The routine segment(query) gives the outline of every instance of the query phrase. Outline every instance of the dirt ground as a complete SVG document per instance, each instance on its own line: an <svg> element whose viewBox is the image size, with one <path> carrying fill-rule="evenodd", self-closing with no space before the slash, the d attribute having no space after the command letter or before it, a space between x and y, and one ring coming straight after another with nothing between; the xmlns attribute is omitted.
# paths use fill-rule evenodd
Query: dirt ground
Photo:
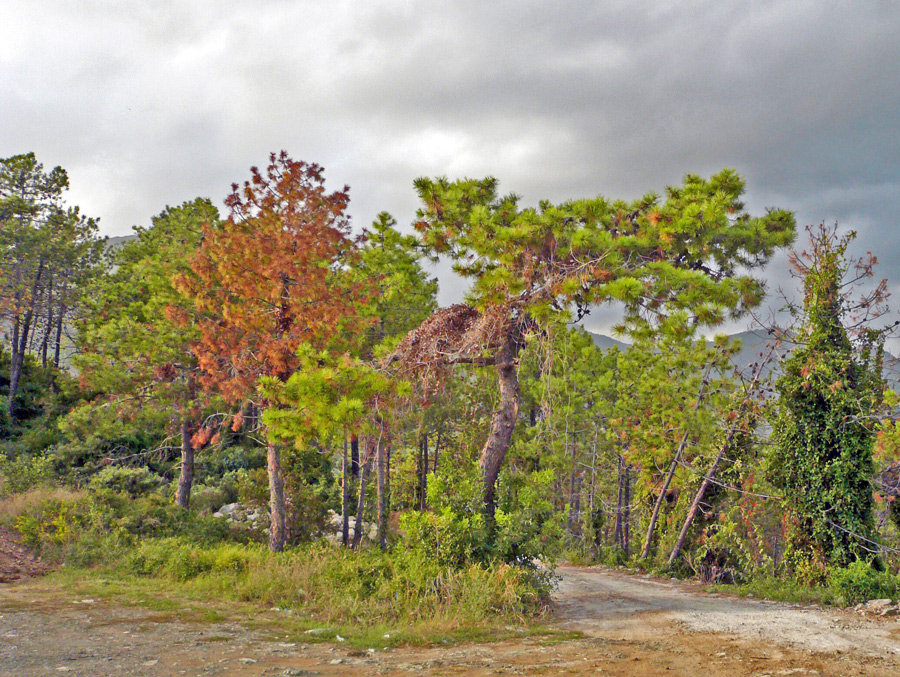
<svg viewBox="0 0 900 677"><path fill-rule="evenodd" d="M577 637L534 637L488 644L407 648L352 650L337 644L295 642L234 622L194 621L180 613L164 613L78 597L40 578L0 585L0 675L323 675L344 674L481 675L520 674L701 675L705 677L753 675L900 675L900 620L861 616L855 612L826 610L706 594L692 584L657 580L599 568L561 567L553 621L556 626L582 634Z"/></svg>

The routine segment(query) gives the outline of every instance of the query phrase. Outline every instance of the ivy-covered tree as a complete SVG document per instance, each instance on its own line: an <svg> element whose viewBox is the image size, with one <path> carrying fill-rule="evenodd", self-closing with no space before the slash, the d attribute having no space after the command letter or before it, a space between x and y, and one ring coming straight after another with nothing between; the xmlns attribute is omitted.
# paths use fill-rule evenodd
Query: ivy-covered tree
<svg viewBox="0 0 900 677"><path fill-rule="evenodd" d="M195 350L206 386L233 402L252 400L261 411L275 403L257 392L261 376L286 381L298 366L297 348L305 342L318 349L365 334L369 322L359 317L359 309L365 305L367 285L346 272L357 247L350 236L347 189L327 193L321 166L293 160L283 151L272 155L266 171L251 168L251 178L241 186L234 184L226 203L230 211L226 221L205 227L201 246L191 260L192 275L182 279L181 286L195 301L200 338ZM286 535L284 485L280 451L273 438L267 439L267 463L270 491L270 546L275 552L283 549Z"/></svg>
<svg viewBox="0 0 900 677"><path fill-rule="evenodd" d="M466 363L492 367L496 372L500 396L481 455L485 512L490 519L493 513L496 482L516 425L521 401L517 359L523 347L549 321L568 321L573 306L580 315L594 305L616 300L626 305L626 327L645 323L676 309L691 313L697 325L715 325L727 317L736 318L760 302L765 284L746 272L765 264L776 249L789 245L794 237L794 219L788 211L772 210L759 218L747 214L740 199L745 183L734 171L726 170L707 179L688 174L682 186L668 187L664 199L654 194L629 202L596 198L553 205L545 201L536 208L521 208L517 195L499 197L496 179L473 180L417 179L416 187L423 204L416 225L424 245L434 254L452 258L456 272L472 282L466 305L440 311L402 341L395 358L418 371L433 374L443 365Z"/></svg>
<svg viewBox="0 0 900 677"><path fill-rule="evenodd" d="M873 447L876 415L883 399L884 385L882 377L883 333L866 327L869 317L882 313L886 290L884 281L856 302L852 298L855 283L872 278L875 258L852 259L846 251L855 234L837 235L835 228L809 228L810 249L790 258L796 275L801 279L804 293L802 307L793 309L802 323L795 337L800 347L783 363L783 373L775 384L778 395L768 467L773 482L782 489L784 505L788 513L789 545L786 561L798 575L812 579L821 578L829 566L845 566L858 559L868 559L873 551Z"/></svg>

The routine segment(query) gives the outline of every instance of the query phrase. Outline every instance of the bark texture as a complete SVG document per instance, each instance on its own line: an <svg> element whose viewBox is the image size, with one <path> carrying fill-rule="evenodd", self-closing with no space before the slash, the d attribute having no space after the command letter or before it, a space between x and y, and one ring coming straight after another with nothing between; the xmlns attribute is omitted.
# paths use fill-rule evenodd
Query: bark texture
<svg viewBox="0 0 900 677"><path fill-rule="evenodd" d="M516 358L517 349L514 341L510 340L499 352L496 366L500 393L500 399L498 407L493 414L488 436L480 458L483 484L485 514L489 524L493 524L496 498L495 494L497 479L511 441L518 415L521 399L521 394L517 371Z"/></svg>
<svg viewBox="0 0 900 677"><path fill-rule="evenodd" d="M190 426L189 420L184 419L181 424L181 468L176 493L176 504L182 508L189 509L190 496L194 474L194 449L191 441Z"/></svg>
<svg viewBox="0 0 900 677"><path fill-rule="evenodd" d="M270 490L270 524L269 545L272 552L282 552L286 541L286 511L284 491L284 482L279 449L274 443L268 443L267 448L267 468Z"/></svg>

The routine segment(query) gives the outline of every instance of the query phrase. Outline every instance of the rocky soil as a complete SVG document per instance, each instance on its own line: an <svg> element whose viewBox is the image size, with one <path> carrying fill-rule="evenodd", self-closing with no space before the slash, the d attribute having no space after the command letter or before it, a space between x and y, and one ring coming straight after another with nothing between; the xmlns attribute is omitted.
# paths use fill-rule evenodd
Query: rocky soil
<svg viewBox="0 0 900 677"><path fill-rule="evenodd" d="M44 564L37 559L25 548L16 541L13 533L0 526L0 583L6 583L41 574L47 569Z"/></svg>

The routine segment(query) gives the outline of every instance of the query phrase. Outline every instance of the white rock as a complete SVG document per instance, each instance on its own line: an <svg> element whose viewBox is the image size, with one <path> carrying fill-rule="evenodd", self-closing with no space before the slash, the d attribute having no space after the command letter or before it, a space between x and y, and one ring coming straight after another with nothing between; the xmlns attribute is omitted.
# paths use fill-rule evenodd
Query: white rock
<svg viewBox="0 0 900 677"><path fill-rule="evenodd" d="M868 601L864 604L867 611L879 613L892 606L892 599L873 599Z"/></svg>

